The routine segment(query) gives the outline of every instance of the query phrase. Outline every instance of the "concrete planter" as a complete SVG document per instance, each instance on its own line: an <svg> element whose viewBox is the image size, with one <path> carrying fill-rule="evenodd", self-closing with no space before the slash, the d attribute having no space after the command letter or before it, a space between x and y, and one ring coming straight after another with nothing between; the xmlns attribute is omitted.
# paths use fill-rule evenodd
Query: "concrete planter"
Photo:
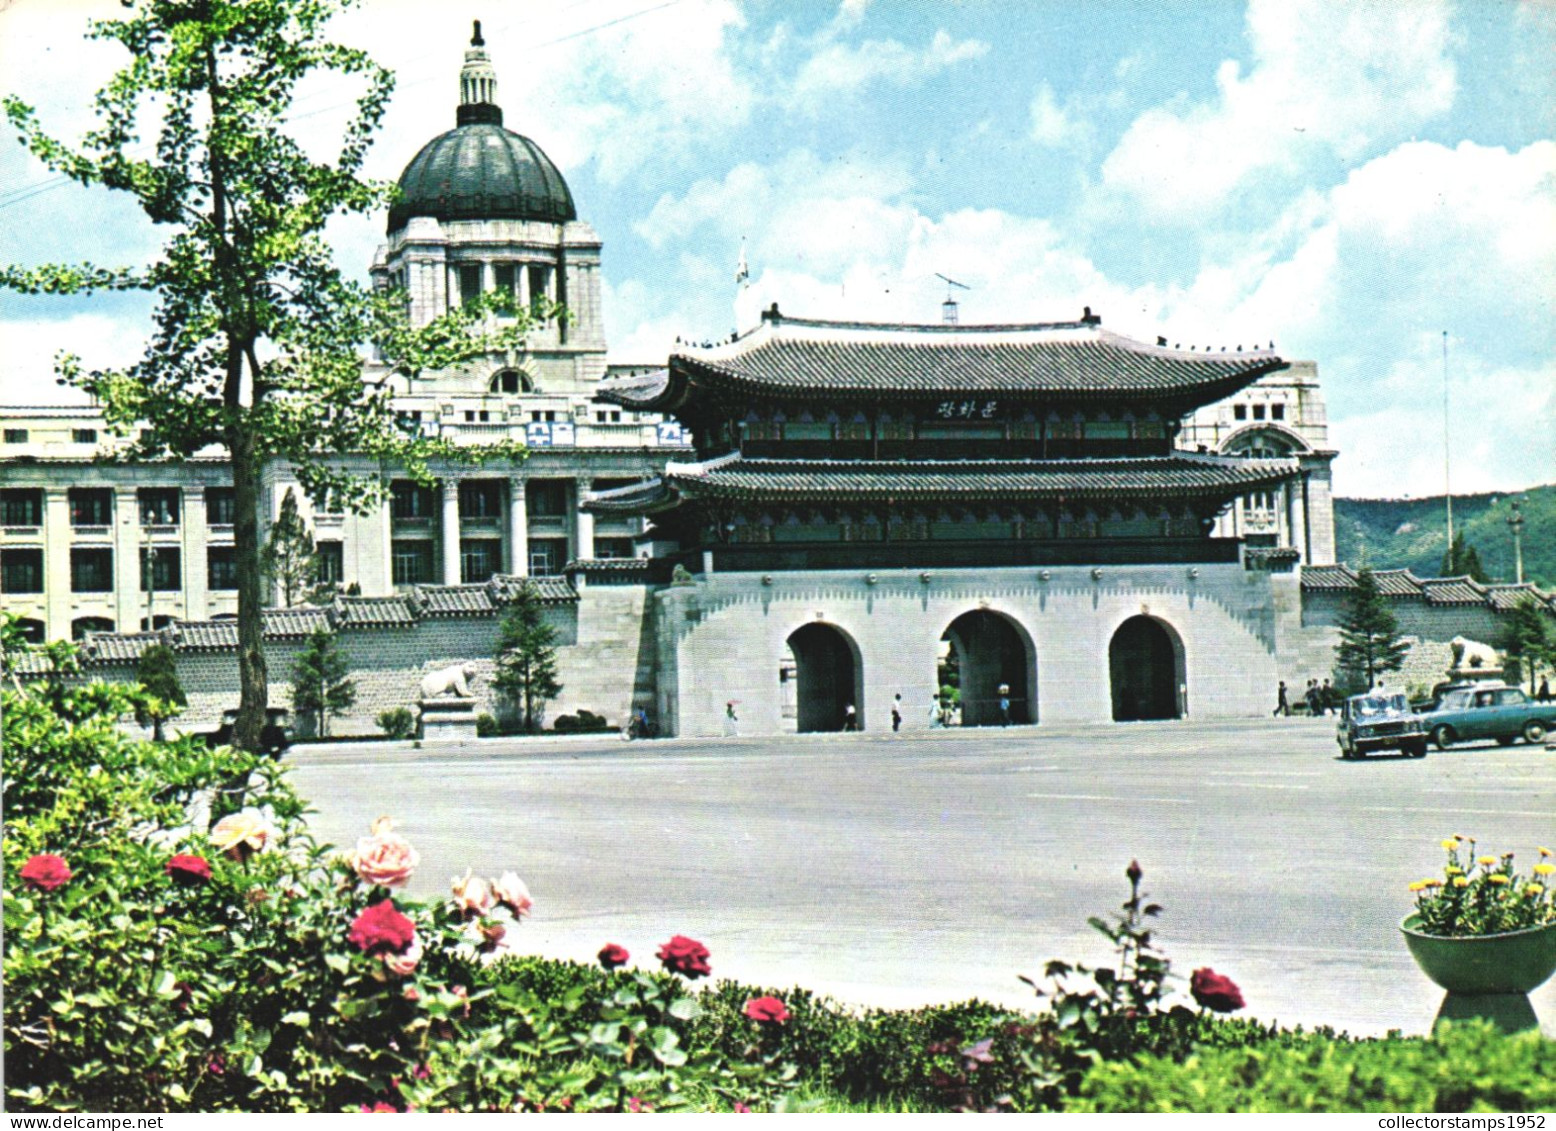
<svg viewBox="0 0 1556 1131"><path fill-rule="evenodd" d="M1419 930L1419 917L1412 913L1400 925L1411 955L1428 978L1447 991L1436 1020L1484 1017L1510 1033L1539 1027L1527 995L1556 973L1556 923L1518 931L1483 936L1449 937L1429 935Z"/></svg>

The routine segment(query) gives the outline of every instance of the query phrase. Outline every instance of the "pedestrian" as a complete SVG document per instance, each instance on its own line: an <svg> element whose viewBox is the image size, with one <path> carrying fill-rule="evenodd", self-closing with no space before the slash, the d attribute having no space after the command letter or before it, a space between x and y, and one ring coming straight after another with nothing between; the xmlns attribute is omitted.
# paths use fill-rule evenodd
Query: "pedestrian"
<svg viewBox="0 0 1556 1131"><path fill-rule="evenodd" d="M1002 692L999 699L999 708L1001 716L1001 726L1009 726L1011 723L1011 712L1010 714L1011 701L1008 692Z"/></svg>
<svg viewBox="0 0 1556 1131"><path fill-rule="evenodd" d="M1287 686L1284 681L1280 681L1278 687L1278 698L1277 705L1273 713L1274 716L1282 716L1289 717L1290 709L1288 698Z"/></svg>
<svg viewBox="0 0 1556 1131"><path fill-rule="evenodd" d="M902 695L899 693L895 695L893 704L891 710L891 717L892 729L894 733L899 732L902 720Z"/></svg>
<svg viewBox="0 0 1556 1131"><path fill-rule="evenodd" d="M1320 692L1320 704L1322 712L1326 715L1336 708L1336 699L1334 690L1329 679L1325 677Z"/></svg>
<svg viewBox="0 0 1556 1131"><path fill-rule="evenodd" d="M734 736L738 734L738 720L735 708L735 700L726 702L725 731L726 736Z"/></svg>
<svg viewBox="0 0 1556 1131"><path fill-rule="evenodd" d="M857 712L854 704L850 702L845 706L844 731L857 731Z"/></svg>
<svg viewBox="0 0 1556 1131"><path fill-rule="evenodd" d="M1313 679L1308 679L1304 695L1304 699L1309 715L1317 715L1317 680Z"/></svg>
<svg viewBox="0 0 1556 1131"><path fill-rule="evenodd" d="M931 702L929 709L929 721L932 728L936 726L944 726L942 703L938 694L932 693Z"/></svg>
<svg viewBox="0 0 1556 1131"><path fill-rule="evenodd" d="M1552 695L1549 683L1548 678L1542 678L1537 694L1537 700L1542 703L1551 701Z"/></svg>

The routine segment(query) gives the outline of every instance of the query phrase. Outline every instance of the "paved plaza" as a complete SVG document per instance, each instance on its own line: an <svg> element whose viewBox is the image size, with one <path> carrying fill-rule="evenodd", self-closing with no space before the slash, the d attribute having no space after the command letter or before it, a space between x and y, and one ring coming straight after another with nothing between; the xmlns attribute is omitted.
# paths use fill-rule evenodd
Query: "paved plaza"
<svg viewBox="0 0 1556 1131"><path fill-rule="evenodd" d="M1033 1001L1017 974L1037 975L1049 957L1101 963L1109 954L1086 917L1111 912L1126 896L1125 866L1138 857L1150 895L1165 906L1158 935L1180 974L1208 964L1241 984L1252 1015L1289 1024L1332 1025L1359 1034L1428 1029L1440 997L1409 959L1396 926L1411 904L1405 885L1440 868L1442 836L1460 832L1530 864L1536 845L1556 842L1556 754L1522 744L1435 751L1423 761L1381 756L1358 764L1338 760L1330 721L1289 719L1225 723L1143 723L1068 729L951 730L908 738L879 733L690 741L490 740L431 748L382 743L318 746L294 751L295 781L319 811L312 824L321 839L349 846L379 814L391 814L422 855L412 894L441 895L455 873L518 870L538 902L520 942L526 951L590 961L604 942L620 942L644 963L670 934L689 934L710 946L715 975L778 987L802 984L855 1004L906 1005L980 997L1017 1007ZM1556 982L1532 998L1547 1032L1556 1028Z"/></svg>

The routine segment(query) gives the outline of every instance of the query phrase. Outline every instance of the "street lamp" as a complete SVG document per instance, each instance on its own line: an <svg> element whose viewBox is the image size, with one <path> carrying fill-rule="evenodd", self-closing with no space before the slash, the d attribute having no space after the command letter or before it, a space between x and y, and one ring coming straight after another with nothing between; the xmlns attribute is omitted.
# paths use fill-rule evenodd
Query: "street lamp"
<svg viewBox="0 0 1556 1131"><path fill-rule="evenodd" d="M1506 520L1513 537L1515 553L1515 579L1517 584L1522 585L1524 579L1521 540L1526 519L1521 514L1519 500L1513 499L1511 503L1512 513Z"/></svg>

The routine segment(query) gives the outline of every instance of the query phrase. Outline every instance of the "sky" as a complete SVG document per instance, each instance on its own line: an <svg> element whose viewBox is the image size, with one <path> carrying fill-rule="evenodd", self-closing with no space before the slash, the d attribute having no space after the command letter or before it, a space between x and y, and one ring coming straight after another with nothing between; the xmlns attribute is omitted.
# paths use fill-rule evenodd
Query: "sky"
<svg viewBox="0 0 1556 1131"><path fill-rule="evenodd" d="M1329 409L1336 493L1353 497L1421 497L1444 489L1444 384L1454 491L1512 491L1556 477L1556 0L551 0L365 1L333 30L398 73L397 90L367 172L393 180L424 143L452 126L470 19L481 18L508 127L535 140L566 175L580 213L604 239L605 308L612 360L661 364L678 335L702 341L750 327L751 312L774 301L795 317L938 322L946 275L957 280L962 323L1070 321L1089 305L1110 328L1143 340L1221 347L1273 343L1283 357L1316 360ZM156 253L160 236L122 196L65 183L0 137L0 262L138 264ZM86 18L117 14L113 0L0 0L0 91L21 94L55 134L73 140L91 126L91 95L124 60L115 47L83 40ZM96 365L133 361L146 338L144 297L23 298L0 292L0 403L57 403L75 394L54 384L52 356L64 346ZM305 91L292 120L299 135L319 142L338 130L351 90L325 85ZM330 231L342 268L365 279L383 216L336 222ZM752 283L737 314L735 268L744 243Z"/></svg>

